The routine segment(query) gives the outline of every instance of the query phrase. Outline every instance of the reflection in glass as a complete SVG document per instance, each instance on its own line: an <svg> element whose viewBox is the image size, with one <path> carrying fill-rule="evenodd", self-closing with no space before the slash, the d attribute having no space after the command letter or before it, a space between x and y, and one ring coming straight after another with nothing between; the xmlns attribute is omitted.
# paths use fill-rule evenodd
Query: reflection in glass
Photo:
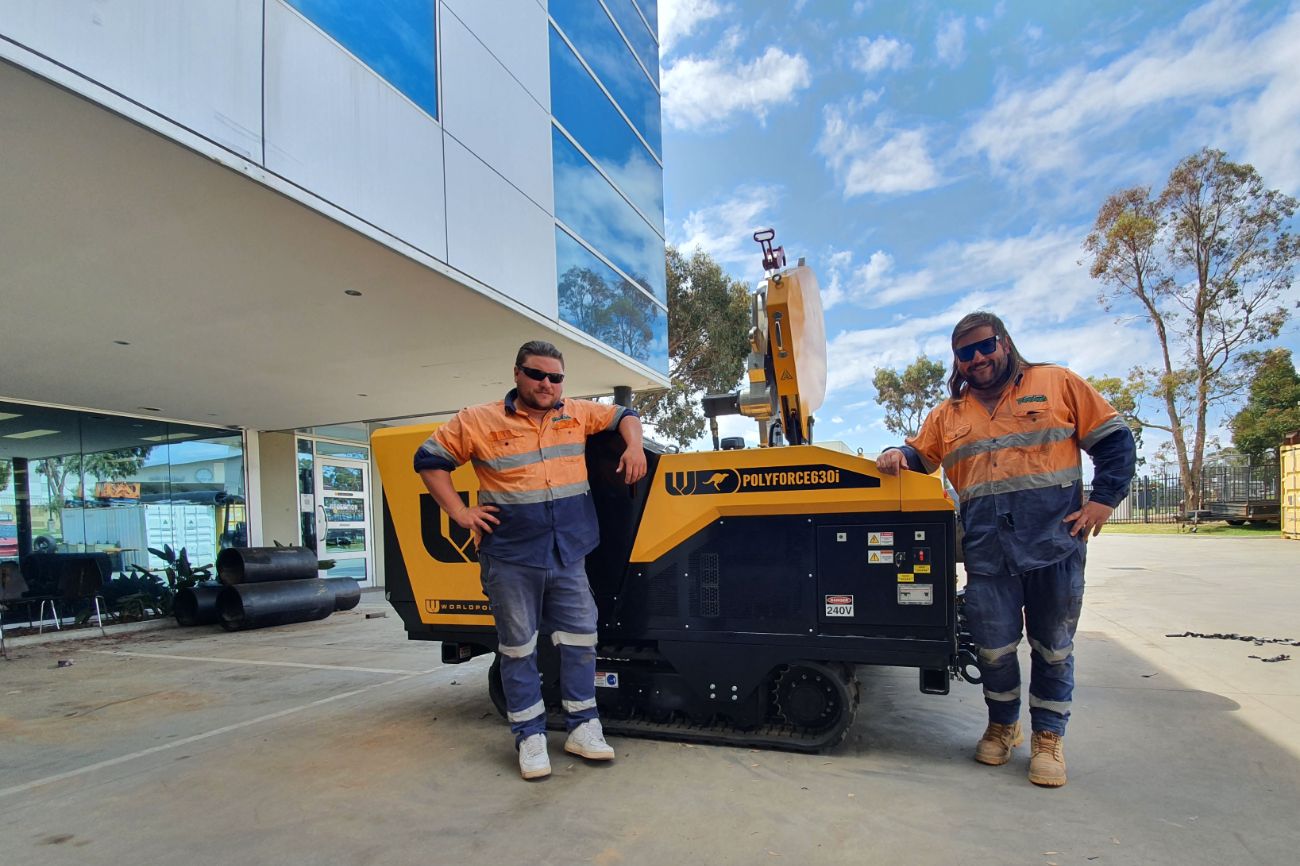
<svg viewBox="0 0 1300 866"><path fill-rule="evenodd" d="M325 491L358 492L364 492L363 471L359 468L346 467L328 464L323 464L321 468L322 480L322 485Z"/></svg>
<svg viewBox="0 0 1300 866"><path fill-rule="evenodd" d="M341 2L337 0L287 0L290 4L375 72L435 118L437 113L434 0L371 0L365 3Z"/></svg>
<svg viewBox="0 0 1300 866"><path fill-rule="evenodd" d="M322 500L327 522L332 523L365 522L365 500L361 498L348 498L327 496Z"/></svg>
<svg viewBox="0 0 1300 866"><path fill-rule="evenodd" d="M652 31L656 34L656 39L658 32L658 19L657 0L634 0L642 12L649 23Z"/></svg>
<svg viewBox="0 0 1300 866"><path fill-rule="evenodd" d="M185 548L192 565L212 564L220 547L247 544L241 436L224 430L88 412L0 403L0 435L5 455L0 467L0 526L13 524L19 550L34 553L105 553L114 574L129 573L132 565L157 569L165 563L148 549ZM34 429L50 432L32 437ZM10 545L0 543L0 554Z"/></svg>
<svg viewBox="0 0 1300 866"><path fill-rule="evenodd" d="M662 169L577 59L566 43L552 29L551 34L551 71L552 109L557 119L661 234L663 222L663 192Z"/></svg>
<svg viewBox="0 0 1300 866"><path fill-rule="evenodd" d="M550 0L548 6L551 16L645 139L656 154L661 154L660 95L605 11L597 0ZM552 109L556 117L560 116L565 94L552 89ZM552 44L552 57L556 53Z"/></svg>
<svg viewBox="0 0 1300 866"><path fill-rule="evenodd" d="M316 444L316 453L324 458L330 456L358 460L369 460L369 450L365 445L349 444L318 440Z"/></svg>
<svg viewBox="0 0 1300 866"><path fill-rule="evenodd" d="M561 229L557 228L557 251L559 310L562 319L612 347L658 371L666 373L668 368L667 337L667 315L665 310Z"/></svg>
<svg viewBox="0 0 1300 866"><path fill-rule="evenodd" d="M659 84L658 47L648 28L645 21L638 12L632 0L604 0L606 6L627 38L636 54L655 82Z"/></svg>
<svg viewBox="0 0 1300 866"><path fill-rule="evenodd" d="M360 582L365 582L367 578L366 559L361 557L358 558L337 560L335 566L327 572L327 577L350 577Z"/></svg>
<svg viewBox="0 0 1300 866"><path fill-rule="evenodd" d="M666 304L665 246L663 240L593 167L558 128L553 127L555 216L661 302Z"/></svg>
<svg viewBox="0 0 1300 866"><path fill-rule="evenodd" d="M326 553L362 553L366 551L365 538L365 530L360 528L331 528L327 530L326 545ZM338 576L331 572L331 576Z"/></svg>

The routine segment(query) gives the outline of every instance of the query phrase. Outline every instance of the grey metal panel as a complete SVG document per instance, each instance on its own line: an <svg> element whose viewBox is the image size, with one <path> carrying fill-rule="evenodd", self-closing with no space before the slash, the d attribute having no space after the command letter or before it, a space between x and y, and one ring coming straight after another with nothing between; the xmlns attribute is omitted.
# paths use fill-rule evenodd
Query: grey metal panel
<svg viewBox="0 0 1300 866"><path fill-rule="evenodd" d="M452 138L446 140L447 177L448 263L491 287L508 295L546 316L557 317L556 259L553 218Z"/></svg>
<svg viewBox="0 0 1300 866"><path fill-rule="evenodd" d="M465 26L455 15L445 14L442 19L442 93L443 121L447 134L453 136L548 212L554 213L549 114ZM535 41L545 50L546 28L538 28Z"/></svg>
<svg viewBox="0 0 1300 866"><path fill-rule="evenodd" d="M187 0L183 4L150 0L61 0L55 3L44 0L5 0L0 18L0 33L19 43L253 161L262 161L261 97L262 0Z"/></svg>
<svg viewBox="0 0 1300 866"><path fill-rule="evenodd" d="M547 44L547 22L546 3L533 0L444 0L443 28L445 33L449 11L460 20L548 112L550 108L549 68Z"/></svg>
<svg viewBox="0 0 1300 866"><path fill-rule="evenodd" d="M266 46L266 168L439 259L446 260L441 128L435 120L319 30L279 0L269 0L267 7Z"/></svg>

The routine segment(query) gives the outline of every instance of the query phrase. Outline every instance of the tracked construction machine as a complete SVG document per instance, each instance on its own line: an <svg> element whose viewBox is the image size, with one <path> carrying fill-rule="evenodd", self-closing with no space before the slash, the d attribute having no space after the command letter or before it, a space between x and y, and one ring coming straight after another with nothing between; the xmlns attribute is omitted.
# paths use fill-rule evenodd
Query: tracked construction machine
<svg viewBox="0 0 1300 866"><path fill-rule="evenodd" d="M623 442L615 432L590 438L586 459L602 540L585 563L599 612L596 685L599 710L607 733L809 751L831 747L846 737L859 705L858 664L917 668L922 692L946 695L950 679L974 670L974 658L960 628L955 589L955 511L938 478L907 472L891 478L877 472L874 461L808 444L825 385L825 340L819 292L813 271L802 264L788 268L770 230L754 235L763 247L765 279L754 295L747 389L705 399L716 446L712 452L672 453L647 445L648 475L631 488L615 472ZM460 663L497 648L492 612L483 594L470 535L442 513L411 467L412 455L434 428L427 425L377 431L372 440L384 486L387 595L412 639L441 641L443 662ZM737 413L756 419L764 448L717 451L717 415ZM550 640L539 640L544 695L559 725L558 664ZM452 473L453 483L467 505L476 502L477 482L470 466ZM499 712L506 712L496 663L486 683Z"/></svg>

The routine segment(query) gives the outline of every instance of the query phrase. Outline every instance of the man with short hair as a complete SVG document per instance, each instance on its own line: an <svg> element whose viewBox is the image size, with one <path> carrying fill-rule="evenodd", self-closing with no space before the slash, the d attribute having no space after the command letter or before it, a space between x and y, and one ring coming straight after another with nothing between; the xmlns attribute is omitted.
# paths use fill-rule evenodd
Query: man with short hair
<svg viewBox="0 0 1300 866"><path fill-rule="evenodd" d="M546 741L546 711L540 688L536 652L538 634L549 634L559 650L561 695L569 733L564 750L592 760L613 760L614 752L604 739L595 700L596 606L584 568L584 558L598 543L599 530L587 480L584 450L587 436L617 428L627 445L617 468L629 485L646 475L640 417L630 408L562 397L565 374L562 354L552 343L531 340L518 350L514 370L515 387L503 399L463 409L419 448L413 464L438 505L461 527L472 532L477 543L483 589L491 604L496 623L502 683L523 779L543 778L551 773ZM480 485L477 505L467 507L452 486L450 471L472 459Z"/></svg>
<svg viewBox="0 0 1300 866"><path fill-rule="evenodd" d="M895 475L903 468L931 473L942 467L957 492L964 535L966 613L978 653L989 724L976 749L975 760L991 765L1005 765L1023 739L1020 724L1020 672L1017 650L1023 630L1028 631L1032 662L1029 701L1033 735L1028 779L1039 786L1058 787L1066 783L1063 742L1074 686L1073 641L1082 604L1087 539L1099 533L1115 506L1126 496L1135 469L1136 449L1132 433L1105 399L1082 378L1061 366L1027 363L1020 355L999 317L978 311L963 318L952 331L953 367L948 381L950 397L928 415L918 435L882 453L876 463L882 474ZM1095 469L1091 497L1083 503L1080 448L1091 456Z"/></svg>

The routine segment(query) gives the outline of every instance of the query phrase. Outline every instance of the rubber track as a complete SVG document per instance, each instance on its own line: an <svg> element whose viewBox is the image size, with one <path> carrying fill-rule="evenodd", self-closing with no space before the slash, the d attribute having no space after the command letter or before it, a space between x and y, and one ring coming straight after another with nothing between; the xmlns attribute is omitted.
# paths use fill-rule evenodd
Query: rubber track
<svg viewBox="0 0 1300 866"><path fill-rule="evenodd" d="M846 685L850 695L849 706L838 725L830 730L814 733L786 724L769 724L754 728L745 729L722 723L702 725L686 721L657 722L647 719L619 719L602 715L601 724L606 734L712 745L771 749L809 753L817 753L834 747L845 739L855 720L860 698L860 686L855 679ZM548 728L564 730L563 717L552 714L548 718Z"/></svg>

